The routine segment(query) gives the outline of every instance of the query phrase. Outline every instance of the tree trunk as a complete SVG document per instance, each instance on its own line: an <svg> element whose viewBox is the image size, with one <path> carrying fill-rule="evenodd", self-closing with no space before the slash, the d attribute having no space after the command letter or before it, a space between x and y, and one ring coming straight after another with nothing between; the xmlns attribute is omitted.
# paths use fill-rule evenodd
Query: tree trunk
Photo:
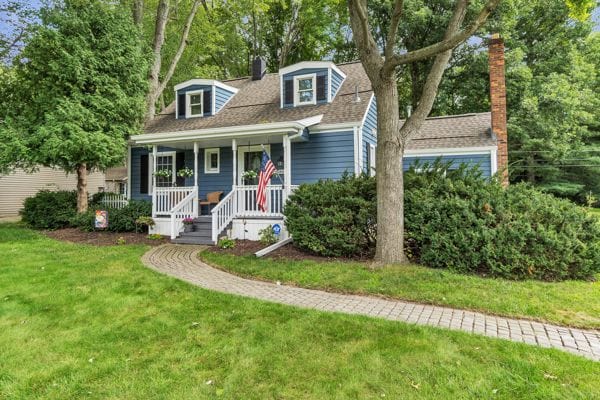
<svg viewBox="0 0 600 400"><path fill-rule="evenodd" d="M85 162L77 167L77 212L80 213L86 212L88 209L88 201L87 178L87 168Z"/></svg>
<svg viewBox="0 0 600 400"><path fill-rule="evenodd" d="M404 213L403 164L404 144L399 135L398 91L394 74L393 76L381 81L374 88L377 101L378 129L378 145L376 150L377 208L377 241L375 261L380 264L387 264L402 263L406 261L404 253Z"/></svg>
<svg viewBox="0 0 600 400"><path fill-rule="evenodd" d="M157 8L153 46L152 45L153 51L152 62L149 73L148 82L149 85L146 100L146 121L151 120L154 118L156 110L156 104L159 94L160 81L159 81L162 62L162 48L165 38L165 30L169 13L169 0L160 0Z"/></svg>
<svg viewBox="0 0 600 400"><path fill-rule="evenodd" d="M139 27L141 27L143 22L143 15L144 1L142 0L134 0L132 7L133 9L133 16L134 24Z"/></svg>

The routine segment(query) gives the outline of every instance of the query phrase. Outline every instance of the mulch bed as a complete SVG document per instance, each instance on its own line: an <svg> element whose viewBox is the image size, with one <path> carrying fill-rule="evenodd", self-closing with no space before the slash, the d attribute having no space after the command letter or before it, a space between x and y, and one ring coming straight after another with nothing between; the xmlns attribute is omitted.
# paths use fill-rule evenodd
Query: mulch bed
<svg viewBox="0 0 600 400"><path fill-rule="evenodd" d="M169 238L165 236L159 239L148 239L147 234L128 232L115 232L99 231L85 232L75 228L65 228L52 231L42 231L45 235L56 240L79 243L89 244L99 246L117 245L120 238L124 238L124 244L143 244L153 246L157 246L169 242Z"/></svg>
<svg viewBox="0 0 600 400"><path fill-rule="evenodd" d="M288 244L263 257L263 258L294 260L312 260L321 262L332 261L339 261L343 262L354 261L372 261L367 258L357 258L326 257L315 255L299 249L292 244ZM239 256L247 256L252 255L256 252L267 247L267 246L257 241L241 240L235 240L235 247L228 249L222 249L216 246L211 246L208 250L217 253L229 254Z"/></svg>

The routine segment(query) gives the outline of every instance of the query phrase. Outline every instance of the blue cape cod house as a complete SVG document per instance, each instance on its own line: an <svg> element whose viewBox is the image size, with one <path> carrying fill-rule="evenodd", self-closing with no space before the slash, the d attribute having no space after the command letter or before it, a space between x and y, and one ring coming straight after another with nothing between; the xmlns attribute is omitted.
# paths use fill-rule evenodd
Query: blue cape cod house
<svg viewBox="0 0 600 400"><path fill-rule="evenodd" d="M226 232L234 238L258 239L258 230L273 224L283 225L282 209L288 196L297 185L324 179L338 179L345 173L375 172L375 154L377 131L376 102L369 81L360 62L337 64L326 61L302 62L283 68L276 73L265 73L264 61L256 59L251 77L230 80L192 79L175 86L175 101L145 127L145 133L131 138L128 161L128 195L133 199L153 201L154 232L169 235L180 242L197 243L215 243L218 237ZM432 160L441 157L457 166L461 163L479 165L485 175L492 176L498 169L498 139L492 131L491 112L427 119L420 135L408 141L404 163L405 170L416 160ZM278 170L268 187L266 212L259 211L256 202L257 179L252 171L259 169L263 149L268 153ZM183 233L183 218L196 218L196 232ZM213 203L203 206L198 202L208 198ZM187 176L179 176L182 169L187 169Z"/></svg>

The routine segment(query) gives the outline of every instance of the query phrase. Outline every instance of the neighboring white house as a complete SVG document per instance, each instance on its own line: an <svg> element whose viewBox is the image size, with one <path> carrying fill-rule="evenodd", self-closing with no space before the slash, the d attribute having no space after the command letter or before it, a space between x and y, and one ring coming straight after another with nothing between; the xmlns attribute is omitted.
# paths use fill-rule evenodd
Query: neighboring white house
<svg viewBox="0 0 600 400"><path fill-rule="evenodd" d="M22 208L25 198L32 196L41 190L75 190L77 181L76 173L67 175L64 171L43 167L41 167L37 172L29 174L22 170L19 170L7 175L0 175L0 217L9 217L18 215L20 209ZM105 184L105 177L103 173L99 172L94 172L88 175L88 189L91 194L104 190Z"/></svg>

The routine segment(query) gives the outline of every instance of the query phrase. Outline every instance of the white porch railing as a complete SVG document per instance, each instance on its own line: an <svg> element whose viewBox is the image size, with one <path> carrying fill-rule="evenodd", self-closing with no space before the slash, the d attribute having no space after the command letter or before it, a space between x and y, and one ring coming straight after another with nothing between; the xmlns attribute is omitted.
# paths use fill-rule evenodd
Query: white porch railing
<svg viewBox="0 0 600 400"><path fill-rule="evenodd" d="M288 195L298 186L290 186L288 191L283 185L268 185L266 191L266 211L259 210L256 198L258 187L257 185L250 186L233 186L232 191L212 209L212 240L216 243L218 236L235 217L253 217L257 216L272 217L279 217L283 216L283 211Z"/></svg>
<svg viewBox="0 0 600 400"><path fill-rule="evenodd" d="M107 192L102 195L102 199L100 201L101 204L108 208L113 208L118 209L123 208L128 205L127 195L123 194L113 193Z"/></svg>
<svg viewBox="0 0 600 400"><path fill-rule="evenodd" d="M166 216L170 217L170 233L171 239L175 239L178 235L183 225L183 219L188 218L194 218L198 216L198 191L196 186L191 187L158 187L154 189L152 207L152 217L162 216Z"/></svg>
<svg viewBox="0 0 600 400"><path fill-rule="evenodd" d="M171 210L181 202L185 198L193 192L197 192L197 187L192 186L190 187L155 187L153 194L153 199L152 206L153 204L152 217L171 215Z"/></svg>

